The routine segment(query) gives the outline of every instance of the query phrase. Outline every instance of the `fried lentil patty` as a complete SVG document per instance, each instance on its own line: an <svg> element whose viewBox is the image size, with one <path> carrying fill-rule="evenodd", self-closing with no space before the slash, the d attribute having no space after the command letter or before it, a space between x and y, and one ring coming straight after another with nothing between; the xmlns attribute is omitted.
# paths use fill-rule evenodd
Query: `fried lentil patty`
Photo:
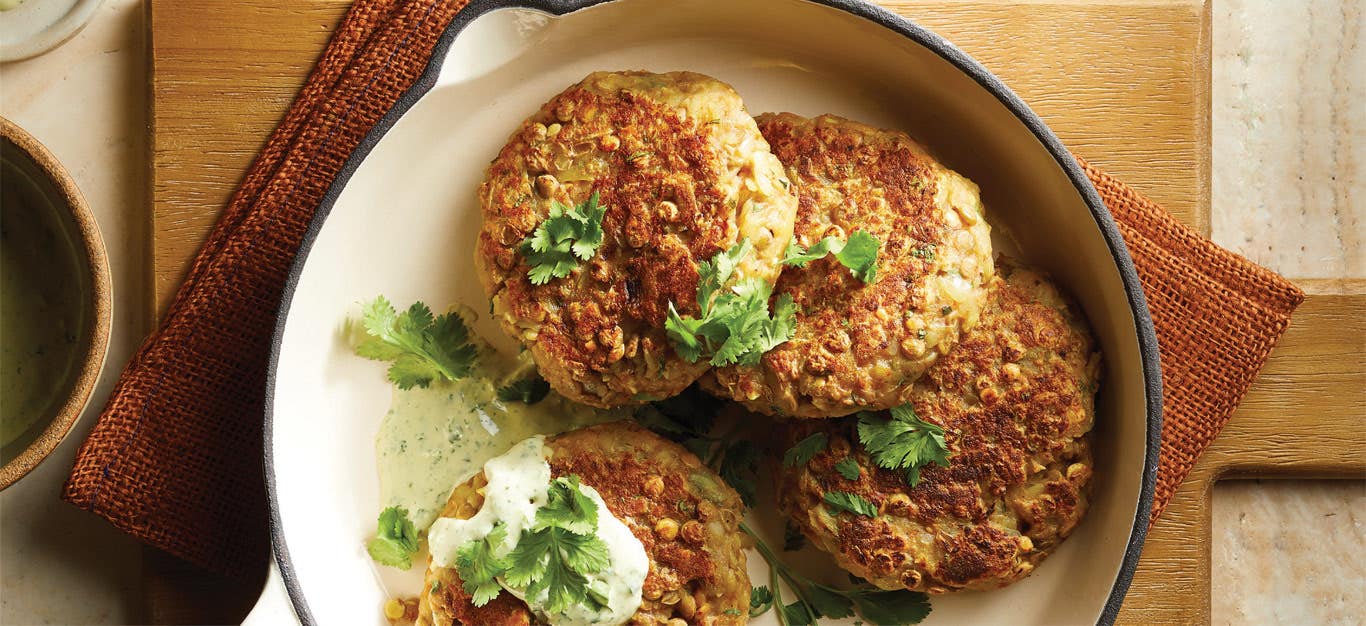
<svg viewBox="0 0 1366 626"><path fill-rule="evenodd" d="M623 521L644 547L651 565L643 586L643 601L631 623L663 625L676 618L695 625L744 624L747 620L750 588L738 525L744 515L739 495L692 453L632 422L622 421L585 428L547 439L552 476L578 475L584 484L596 489L613 515ZM535 619L524 603L505 592L483 607L473 606L455 569L430 566L428 570L419 602L419 624L482 626L528 625ZM483 505L480 490L486 482L482 473L454 489L442 516L469 520Z"/></svg>
<svg viewBox="0 0 1366 626"><path fill-rule="evenodd" d="M1083 319L1049 281L1040 274L1002 264L980 323L915 385L911 401L919 418L943 426L950 454L949 467L922 467L920 484L911 489L902 472L878 468L858 441L854 418L792 422L786 433L787 446L819 430L829 434L829 447L802 467L782 470L779 477L780 507L818 547L833 554L842 567L884 589L903 588L933 593L1001 587L1024 577L1069 535L1085 514L1093 464L1087 434L1092 426L1101 359ZM824 492L839 491L861 495L877 507L876 518L836 512L821 503ZM833 466L851 456L860 468L857 480L846 480Z"/></svg>
<svg viewBox="0 0 1366 626"><path fill-rule="evenodd" d="M834 417L865 409L884 409L904 403L914 381L957 343L962 331L976 323L993 268L990 235L976 185L937 162L905 133L879 129L828 114L811 120L785 112L757 117L761 132L784 164L800 202L794 234L797 243L808 248L829 235L843 240L859 229L880 240L876 283L865 284L830 256L801 268L785 268L774 293L791 295L799 307L793 339L766 354L759 365L719 368L703 380L709 390L741 402L759 412L799 417Z"/></svg>
<svg viewBox="0 0 1366 626"><path fill-rule="evenodd" d="M529 348L541 373L562 396L605 409L678 394L706 370L707 362L690 363L677 355L663 331L671 301L683 315L697 315L698 265L744 238L754 245L735 278L759 277L772 283L792 230L797 205L784 172L732 87L699 73L595 73L551 99L519 128L490 166L480 192L484 218L475 253L481 279L502 328ZM586 201L596 191L606 212L602 220L604 239L596 254L567 276L537 286L528 279L529 266L518 248L548 215L554 202L570 208Z"/></svg>

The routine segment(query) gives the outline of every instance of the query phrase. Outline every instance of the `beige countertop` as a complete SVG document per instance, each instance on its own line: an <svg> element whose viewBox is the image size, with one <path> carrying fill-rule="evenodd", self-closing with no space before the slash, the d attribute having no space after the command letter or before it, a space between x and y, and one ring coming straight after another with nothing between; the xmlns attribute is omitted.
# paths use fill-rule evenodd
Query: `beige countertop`
<svg viewBox="0 0 1366 626"><path fill-rule="evenodd" d="M113 269L116 303L110 358L90 410L58 452L32 475L0 495L0 624L140 622L141 547L97 518L59 502L57 496L76 449L146 326L146 69L142 12L138 0L107 0L92 24L68 44L36 59L0 65L0 114L18 123L50 148L71 172L95 212L105 236ZM1362 3L1357 0L1213 0L1213 228L1216 241L1291 278L1366 278L1362 220L1366 207L1366 61ZM1217 624L1308 623L1356 624L1366 620L1366 560L1359 558L1366 543L1366 481L1233 481L1217 485L1214 496L1213 621Z"/></svg>

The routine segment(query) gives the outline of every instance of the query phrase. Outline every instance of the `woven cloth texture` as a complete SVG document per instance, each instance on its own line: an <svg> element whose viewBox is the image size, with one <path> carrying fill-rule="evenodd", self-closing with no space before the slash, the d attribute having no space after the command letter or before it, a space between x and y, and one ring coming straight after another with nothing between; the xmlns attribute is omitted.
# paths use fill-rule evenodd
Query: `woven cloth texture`
<svg viewBox="0 0 1366 626"><path fill-rule="evenodd" d="M1158 473L1150 525L1157 520L1199 457L1221 431L1290 322L1292 312L1304 301L1304 292L1284 278L1218 246L1174 218L1154 202L1079 158L1084 170L1111 211L1133 259L1158 336L1163 388L1163 422Z"/></svg>
<svg viewBox="0 0 1366 626"><path fill-rule="evenodd" d="M419 0L358 0L344 19L310 77L221 216L158 328L144 343L124 371L94 429L81 448L62 497L143 541L210 570L234 576L263 567L270 547L262 460L262 427L266 373L276 311L291 264L323 196L365 136L424 71L436 43L465 1ZM1158 333L1163 366L1165 420L1153 520L1160 513L1197 458L1221 430L1284 329L1303 294L1286 280L1214 245L1126 186L1088 165L1086 171L1113 212L1137 266Z"/></svg>

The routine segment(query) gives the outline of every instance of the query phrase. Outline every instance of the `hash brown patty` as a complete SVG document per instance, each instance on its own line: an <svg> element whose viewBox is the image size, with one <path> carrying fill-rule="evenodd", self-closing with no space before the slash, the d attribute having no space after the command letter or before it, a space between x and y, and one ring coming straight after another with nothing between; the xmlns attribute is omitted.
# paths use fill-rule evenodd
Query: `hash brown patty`
<svg viewBox="0 0 1366 626"><path fill-rule="evenodd" d="M799 201L794 237L806 249L829 235L845 240L858 229L880 240L876 282L865 285L831 255L800 268L785 267L774 293L791 295L798 307L794 337L765 355L758 366L737 365L716 370L704 379L708 390L736 400L759 412L797 417L835 417L866 409L884 409L904 403L913 383L977 321L993 269L990 233L975 184L938 163L906 133L879 129L831 115L809 119L788 113L762 115L756 120L773 151L784 164Z"/></svg>
<svg viewBox="0 0 1366 626"><path fill-rule="evenodd" d="M753 277L774 281L795 220L796 205L784 172L731 86L697 73L598 72L554 97L518 129L490 166L480 192L484 219L475 254L480 277L501 327L530 350L542 376L565 398L606 409L676 395L707 370L707 362L690 363L677 355L663 330L671 301L682 315L697 315L698 265L746 238L754 248L737 269L736 280ZM568 275L537 286L528 277L529 266L518 249L557 204L574 208L596 192L601 196L603 240L595 255Z"/></svg>
<svg viewBox="0 0 1366 626"><path fill-rule="evenodd" d="M712 626L740 624L747 622L750 587L738 526L744 514L738 494L692 453L629 420L589 427L546 439L552 476L578 475L583 483L596 489L613 515L620 519L642 543L652 565L643 585L642 603L631 623L664 625L671 619L683 619L687 624ZM481 608L473 606L456 570L430 565L419 601L419 625L524 626L535 621L526 604L505 592ZM441 516L468 520L483 506L480 490L486 482L482 473L456 488Z"/></svg>
<svg viewBox="0 0 1366 626"><path fill-rule="evenodd" d="M855 419L794 421L785 433L788 446L818 431L829 434L829 446L804 466L779 471L780 507L816 546L834 555L840 566L884 589L903 588L933 593L1002 587L1025 576L1072 532L1086 512L1092 463L1088 434L1094 419L1094 395L1099 380L1100 358L1084 320L1050 281L1036 272L1001 265L1004 280L995 280L981 322L915 385L911 402L919 419L943 426L950 455L948 467L922 467L920 483L911 489L902 472L877 467L858 440ZM857 493L878 508L876 518L836 512L822 503L825 492ZM849 456L860 466L857 480L845 479L833 466Z"/></svg>

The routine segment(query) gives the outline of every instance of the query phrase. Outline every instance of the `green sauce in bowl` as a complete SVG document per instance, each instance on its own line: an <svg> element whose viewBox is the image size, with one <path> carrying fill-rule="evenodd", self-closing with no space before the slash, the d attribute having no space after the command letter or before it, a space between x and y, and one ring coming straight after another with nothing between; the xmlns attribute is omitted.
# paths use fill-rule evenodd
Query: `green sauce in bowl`
<svg viewBox="0 0 1366 626"><path fill-rule="evenodd" d="M55 416L65 402L78 375L86 348L81 344L89 322L86 299L90 288L88 272L79 264L79 244L71 239L72 228L65 227L61 210L52 204L34 179L8 158L0 162L0 455L7 459L30 440Z"/></svg>

